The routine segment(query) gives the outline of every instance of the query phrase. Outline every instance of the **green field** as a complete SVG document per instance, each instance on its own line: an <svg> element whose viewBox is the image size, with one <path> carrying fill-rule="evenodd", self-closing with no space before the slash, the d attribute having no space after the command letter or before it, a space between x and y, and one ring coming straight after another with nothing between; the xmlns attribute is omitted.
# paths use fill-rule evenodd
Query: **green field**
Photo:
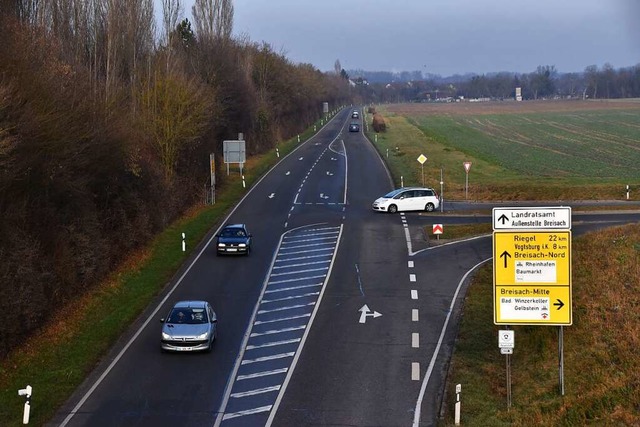
<svg viewBox="0 0 640 427"><path fill-rule="evenodd" d="M547 104L539 103L527 105L525 110L516 104L506 106L493 104L472 106L445 105L385 106L375 108L385 116L387 131L378 135L376 144L383 156L388 157L391 168L398 185L401 177L404 185L422 184L422 168L416 159L421 153L429 158L424 166L425 184L438 188L442 171L449 198L498 199L621 199L626 196L625 188L627 184L640 193L640 104L602 103L596 104L564 102ZM465 195L465 172L462 164L466 161L473 162L468 179L469 185Z"/></svg>

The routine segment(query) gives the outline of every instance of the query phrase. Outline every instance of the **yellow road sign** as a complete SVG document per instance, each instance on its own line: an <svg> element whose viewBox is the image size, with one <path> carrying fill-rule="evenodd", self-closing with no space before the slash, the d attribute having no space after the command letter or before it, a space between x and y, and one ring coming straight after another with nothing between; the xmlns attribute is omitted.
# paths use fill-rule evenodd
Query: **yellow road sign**
<svg viewBox="0 0 640 427"><path fill-rule="evenodd" d="M493 262L494 272L494 324L531 324L568 325L572 324L571 289L571 231L518 231L495 231L493 244L494 252Z"/></svg>

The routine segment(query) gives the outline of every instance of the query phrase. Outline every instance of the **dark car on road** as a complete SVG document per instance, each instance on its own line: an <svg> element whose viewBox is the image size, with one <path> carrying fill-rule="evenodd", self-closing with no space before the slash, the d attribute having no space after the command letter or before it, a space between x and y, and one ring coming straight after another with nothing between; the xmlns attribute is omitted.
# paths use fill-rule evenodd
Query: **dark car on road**
<svg viewBox="0 0 640 427"><path fill-rule="evenodd" d="M349 126L349 132L359 132L360 128L360 125L357 123L351 123Z"/></svg>
<svg viewBox="0 0 640 427"><path fill-rule="evenodd" d="M210 304L205 301L188 300L177 302L168 314L166 318L162 318L161 349L165 351L189 352L196 351L210 351L217 335L217 317Z"/></svg>
<svg viewBox="0 0 640 427"><path fill-rule="evenodd" d="M249 232L245 224L229 224L224 227L217 236L217 254L241 254L248 255L251 250L252 236Z"/></svg>

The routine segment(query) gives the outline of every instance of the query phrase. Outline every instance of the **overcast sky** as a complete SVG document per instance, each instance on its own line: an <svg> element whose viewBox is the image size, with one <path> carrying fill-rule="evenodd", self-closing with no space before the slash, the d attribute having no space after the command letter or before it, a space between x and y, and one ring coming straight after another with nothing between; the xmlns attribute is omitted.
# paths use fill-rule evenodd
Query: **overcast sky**
<svg viewBox="0 0 640 427"><path fill-rule="evenodd" d="M499 71L532 72L539 65L554 65L559 72L583 71L587 65L601 66L608 62L617 68L640 64L640 0L301 0L234 0L234 35L246 35L254 42L264 41L295 63L309 63L323 71L333 70L336 59L346 70L361 69L368 71L421 71L445 76L469 72L482 73ZM185 10L190 15L192 0L187 0Z"/></svg>

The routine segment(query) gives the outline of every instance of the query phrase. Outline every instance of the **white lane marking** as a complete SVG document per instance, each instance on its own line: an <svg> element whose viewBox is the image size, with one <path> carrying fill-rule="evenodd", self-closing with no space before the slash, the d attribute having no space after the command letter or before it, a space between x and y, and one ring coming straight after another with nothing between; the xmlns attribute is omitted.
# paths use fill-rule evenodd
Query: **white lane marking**
<svg viewBox="0 0 640 427"><path fill-rule="evenodd" d="M300 330L304 330L306 328L306 324L296 327L286 328L275 330L271 330L259 333L255 332L256 333L251 333L250 337L257 337L261 336L277 334L281 333L292 332Z"/></svg>
<svg viewBox="0 0 640 427"><path fill-rule="evenodd" d="M460 281L452 298L450 306L444 323L441 332L437 345L434 351L428 368L422 383L418 399L415 407L414 414L413 427L419 427L420 421L422 401L423 401L429 379L434 368L437 357L444 338L445 333L456 301L457 296L462 286L462 285L470 274L481 265L493 258L488 258L473 266L463 277Z"/></svg>
<svg viewBox="0 0 640 427"><path fill-rule="evenodd" d="M322 286L322 283L318 283L314 284L305 285L274 289L268 290L264 293L266 294L282 292L289 291L297 290L315 287Z"/></svg>
<svg viewBox="0 0 640 427"><path fill-rule="evenodd" d="M419 348L419 333L412 333L412 348Z"/></svg>
<svg viewBox="0 0 640 427"><path fill-rule="evenodd" d="M310 317L311 313L305 313L305 314L280 318L267 320L263 321L258 321L254 322L254 325L264 324L275 323L284 321L288 321L300 319L306 317Z"/></svg>
<svg viewBox="0 0 640 427"><path fill-rule="evenodd" d="M288 283L306 280L314 279L318 279L318 278L322 279L327 276L325 275L318 275L314 276L311 276L284 280L272 281L268 282L269 285L276 284L284 283Z"/></svg>
<svg viewBox="0 0 640 427"><path fill-rule="evenodd" d="M310 302L312 303L292 306L280 308L269 310L259 310L257 314L263 314L281 311L297 309L298 308L303 308L308 306L315 305L315 302Z"/></svg>
<svg viewBox="0 0 640 427"><path fill-rule="evenodd" d="M317 247L323 245L330 245L331 247L335 246L336 242L336 240L326 241L328 239L321 239L324 241L320 243L310 244L303 244L293 245L281 248L282 251L285 251L293 249L310 248ZM284 252L279 255L286 255L289 253Z"/></svg>
<svg viewBox="0 0 640 427"><path fill-rule="evenodd" d="M295 339L285 340L266 343L259 345L250 345L246 347L247 350L251 350L264 348L273 347L281 345L293 344L301 341L300 337Z"/></svg>
<svg viewBox="0 0 640 427"><path fill-rule="evenodd" d="M419 310L417 309L412 309L412 321L414 322L418 322L419 320Z"/></svg>
<svg viewBox="0 0 640 427"><path fill-rule="evenodd" d="M305 329L300 346L293 360L290 368L283 383L283 387L275 401L273 408L265 425L265 427L270 427L274 419L285 392L303 349L311 327ZM318 310L323 298L327 283L329 279L339 249L339 245L344 226L342 223L339 228L340 232L338 237L336 246L333 257L331 261L331 267L325 280L325 286L323 286L320 295L314 308L312 316L309 322L311 326Z"/></svg>
<svg viewBox="0 0 640 427"><path fill-rule="evenodd" d="M416 275L414 274L410 274L409 277L410 282L416 282Z"/></svg>
<svg viewBox="0 0 640 427"><path fill-rule="evenodd" d="M327 264L327 261L313 261L315 262L310 262L294 264L289 264L281 266L276 266L272 269L274 270L286 268L300 267L321 264Z"/></svg>
<svg viewBox="0 0 640 427"><path fill-rule="evenodd" d="M417 300L418 298L418 291L416 290L411 290L411 299L413 300Z"/></svg>
<svg viewBox="0 0 640 427"><path fill-rule="evenodd" d="M331 251L334 249L330 248L322 248L322 249L303 251L297 251L291 252L284 254L280 254L283 255L296 255L304 253L317 252L322 252ZM331 255L331 253L327 254L330 255Z"/></svg>
<svg viewBox="0 0 640 427"><path fill-rule="evenodd" d="M281 369L266 371L255 373L243 375L238 375L235 380L242 380L258 378L267 376L276 375L288 372L288 368L281 368Z"/></svg>
<svg viewBox="0 0 640 427"><path fill-rule="evenodd" d="M222 418L224 420L230 419L243 416L266 412L270 411L272 407L272 405L267 405L269 406L265 406L261 407L238 412L225 414Z"/></svg>
<svg viewBox="0 0 640 427"><path fill-rule="evenodd" d="M254 359L246 359L241 362L241 365L244 365L256 363L267 361L280 359L293 357L295 353L296 352L287 352L289 353L284 353L267 356Z"/></svg>
<svg viewBox="0 0 640 427"><path fill-rule="evenodd" d="M299 257L285 258L276 260L275 264L292 261L306 260L318 258L326 258L326 257L331 255L331 253L327 253L329 254L322 254L309 256ZM288 266L284 266L282 267L274 267L274 269L287 267ZM324 262L326 261L321 261Z"/></svg>
<svg viewBox="0 0 640 427"><path fill-rule="evenodd" d="M410 268L414 268L414 261L408 261L408 267Z"/></svg>
<svg viewBox="0 0 640 427"><path fill-rule="evenodd" d="M411 367L411 379L414 381L419 381L420 379L420 363L418 362L412 362Z"/></svg>
<svg viewBox="0 0 640 427"><path fill-rule="evenodd" d="M239 398L256 395L280 390L280 385L276 385L276 386L261 388L262 389L257 389L244 392L232 393L230 396L234 398Z"/></svg>
<svg viewBox="0 0 640 427"><path fill-rule="evenodd" d="M272 277L284 276L298 274L313 272L325 271L328 270L328 266L326 267L318 268L302 270L298 270L294 271L286 272L271 274ZM270 281L270 283L274 283L272 282Z"/></svg>
<svg viewBox="0 0 640 427"><path fill-rule="evenodd" d="M286 301L308 297L312 296L316 296L319 295L319 292L315 292L311 293L306 293L306 294L290 296L277 299L268 300L266 299L263 300L263 303L270 303Z"/></svg>

